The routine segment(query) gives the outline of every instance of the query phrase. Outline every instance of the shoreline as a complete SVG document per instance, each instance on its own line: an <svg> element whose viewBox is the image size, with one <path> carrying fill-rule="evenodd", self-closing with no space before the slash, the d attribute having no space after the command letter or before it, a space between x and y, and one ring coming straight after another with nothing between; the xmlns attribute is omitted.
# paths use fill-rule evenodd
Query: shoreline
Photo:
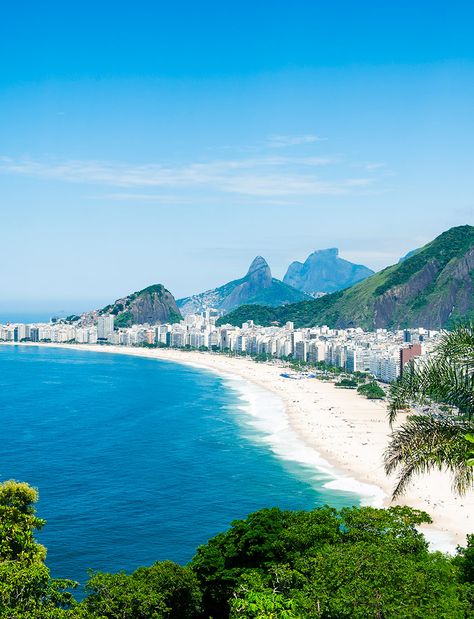
<svg viewBox="0 0 474 619"><path fill-rule="evenodd" d="M309 457L308 465L334 479L322 484L324 488L355 493L361 498L361 504L385 507L392 505L405 505L428 512L434 523L420 528L434 549L452 552L457 544L466 545L466 534L474 532L474 496L459 497L452 494L449 477L446 473L434 472L416 479L401 500L391 502L390 498L394 480L386 477L381 458L390 433L385 404L363 398L352 390L338 389L332 384L309 378L294 380L281 377L282 367L268 363L259 363L247 358L233 358L212 353L163 348L159 349L131 348L120 346L102 346L86 344L26 343L1 343L9 345L49 347L135 356L179 363L214 372L229 380L236 377L254 384L274 394L282 403L290 431L296 435L305 450L293 461L302 463ZM277 457L283 457L273 450Z"/></svg>

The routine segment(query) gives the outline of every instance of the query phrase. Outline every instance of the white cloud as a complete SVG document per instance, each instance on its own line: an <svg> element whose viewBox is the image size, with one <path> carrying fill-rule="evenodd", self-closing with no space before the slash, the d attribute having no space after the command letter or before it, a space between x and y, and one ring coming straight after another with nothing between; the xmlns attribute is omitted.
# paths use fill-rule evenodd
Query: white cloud
<svg viewBox="0 0 474 619"><path fill-rule="evenodd" d="M294 146L311 144L316 142L323 141L327 139L313 134L307 134L303 135L270 135L267 141L267 145L271 148L282 148Z"/></svg>
<svg viewBox="0 0 474 619"><path fill-rule="evenodd" d="M264 198L331 195L340 195L362 190L374 184L375 178L345 176L336 164L340 163L339 159L327 157L312 157L263 156L250 158L191 163L184 165L144 164L140 165L102 161L69 160L64 162L27 159L0 158L0 172L56 181L109 186L117 188L168 191L167 195L151 194L147 191L134 193L116 192L108 195L109 199L166 202L184 200L175 193L192 191L196 192L234 194ZM330 172L320 174L330 166Z"/></svg>
<svg viewBox="0 0 474 619"><path fill-rule="evenodd" d="M369 162L365 164L365 169L370 170L374 170L384 168L386 164L382 162Z"/></svg>
<svg viewBox="0 0 474 619"><path fill-rule="evenodd" d="M194 203L193 199L171 194L156 194L130 193L123 192L121 193L107 193L88 196L88 199L95 200L104 200L130 202L145 202L165 204L179 204Z"/></svg>

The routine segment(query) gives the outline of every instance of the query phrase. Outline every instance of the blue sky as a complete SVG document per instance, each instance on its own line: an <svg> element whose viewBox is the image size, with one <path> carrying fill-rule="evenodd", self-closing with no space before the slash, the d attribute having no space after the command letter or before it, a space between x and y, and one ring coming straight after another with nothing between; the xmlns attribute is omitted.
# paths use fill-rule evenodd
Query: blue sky
<svg viewBox="0 0 474 619"><path fill-rule="evenodd" d="M338 246L342 256L378 270L452 226L474 222L474 75L473 8L470 2L327 2L315 1L207 2L37 2L20 0L0 8L0 98L1 310L40 307L80 311L156 282L163 282L177 297L197 292L243 275L255 254L266 256L275 275L282 278L288 264L319 248Z"/></svg>

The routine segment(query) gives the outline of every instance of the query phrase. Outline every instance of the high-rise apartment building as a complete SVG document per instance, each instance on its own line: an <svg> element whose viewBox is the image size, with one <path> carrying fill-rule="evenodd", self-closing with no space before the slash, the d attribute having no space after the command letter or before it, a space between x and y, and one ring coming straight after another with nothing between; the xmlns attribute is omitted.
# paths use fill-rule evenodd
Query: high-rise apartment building
<svg viewBox="0 0 474 619"><path fill-rule="evenodd" d="M99 342L107 340L114 330L114 315L106 315L98 317L97 330L97 338Z"/></svg>
<svg viewBox="0 0 474 619"><path fill-rule="evenodd" d="M421 344L417 343L408 345L410 347L402 348L400 350L400 375L404 374L403 373L403 369L404 365L414 358L422 355L422 351Z"/></svg>

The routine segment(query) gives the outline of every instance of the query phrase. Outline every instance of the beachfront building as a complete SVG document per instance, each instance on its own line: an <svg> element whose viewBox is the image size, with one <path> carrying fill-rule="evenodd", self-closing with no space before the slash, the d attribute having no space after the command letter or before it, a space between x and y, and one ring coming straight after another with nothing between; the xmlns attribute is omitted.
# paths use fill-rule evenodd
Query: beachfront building
<svg viewBox="0 0 474 619"><path fill-rule="evenodd" d="M400 373L403 374L403 368L407 363L413 359L422 355L422 347L420 343L414 343L409 345L406 347L402 347L399 352L400 356L399 362L400 368Z"/></svg>
<svg viewBox="0 0 474 619"><path fill-rule="evenodd" d="M98 341L107 341L109 337L113 334L114 330L114 315L106 315L104 316L99 316L97 323L97 333Z"/></svg>
<svg viewBox="0 0 474 619"><path fill-rule="evenodd" d="M325 325L296 330L290 321L283 326L261 327L248 320L241 328L231 325L216 326L216 315L211 309L202 314L188 315L183 321L174 324L136 325L126 328L115 328L114 316L98 316L97 326L62 320L50 323L0 325L0 341L17 342L24 340L38 342L76 342L82 344L106 343L125 346L155 345L216 351L220 350L238 354L265 355L283 359L291 358L301 361L316 363L322 361L349 371L368 371L379 380L389 383L396 380L408 360L421 359L433 349L440 332L421 329L410 329L408 338L407 330L391 331L379 328L374 332L365 332L361 328L331 329Z"/></svg>

